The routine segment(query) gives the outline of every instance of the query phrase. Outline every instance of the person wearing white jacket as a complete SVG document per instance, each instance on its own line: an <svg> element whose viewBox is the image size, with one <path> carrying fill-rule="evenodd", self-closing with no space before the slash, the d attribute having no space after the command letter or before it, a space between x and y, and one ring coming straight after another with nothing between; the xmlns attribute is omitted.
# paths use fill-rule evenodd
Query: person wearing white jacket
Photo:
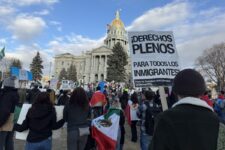
<svg viewBox="0 0 225 150"><path fill-rule="evenodd" d="M139 119L137 115L138 106L139 106L138 102L138 98L137 93L134 92L131 96L131 98L128 102L128 103L130 110L131 127L131 131L132 135L131 140L133 142L137 142L137 130L136 125Z"/></svg>

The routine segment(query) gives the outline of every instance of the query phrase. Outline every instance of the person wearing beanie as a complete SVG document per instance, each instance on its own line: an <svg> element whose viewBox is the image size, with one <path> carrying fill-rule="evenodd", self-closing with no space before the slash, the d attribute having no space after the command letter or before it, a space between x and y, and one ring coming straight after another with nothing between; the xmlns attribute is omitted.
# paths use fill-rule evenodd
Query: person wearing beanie
<svg viewBox="0 0 225 150"><path fill-rule="evenodd" d="M19 101L19 96L15 87L15 85L16 77L12 77L14 76L6 78L3 82L3 88L0 93L0 150L4 150L2 149L8 150L12 150L14 149L13 145L13 124L14 114L15 108Z"/></svg>
<svg viewBox="0 0 225 150"><path fill-rule="evenodd" d="M150 150L220 150L225 149L224 139L225 137L225 128L224 124L220 123L219 119L213 111L213 109L204 101L200 99L206 90L206 86L203 78L200 73L192 69L186 69L179 72L174 79L172 88L174 92L178 97L179 101L174 104L172 108L158 115L154 132L153 137L151 143L149 147Z"/></svg>

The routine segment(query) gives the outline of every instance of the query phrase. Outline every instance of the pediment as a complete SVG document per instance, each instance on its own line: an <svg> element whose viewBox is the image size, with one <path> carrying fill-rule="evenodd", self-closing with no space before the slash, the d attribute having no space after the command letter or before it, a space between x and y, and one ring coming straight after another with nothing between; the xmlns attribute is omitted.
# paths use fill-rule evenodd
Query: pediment
<svg viewBox="0 0 225 150"><path fill-rule="evenodd" d="M75 56L70 53L64 53L56 56L55 57L57 58L64 57L71 58L69 57L73 57Z"/></svg>
<svg viewBox="0 0 225 150"><path fill-rule="evenodd" d="M112 50L105 46L101 46L101 47L96 48L92 50L92 53L112 53Z"/></svg>

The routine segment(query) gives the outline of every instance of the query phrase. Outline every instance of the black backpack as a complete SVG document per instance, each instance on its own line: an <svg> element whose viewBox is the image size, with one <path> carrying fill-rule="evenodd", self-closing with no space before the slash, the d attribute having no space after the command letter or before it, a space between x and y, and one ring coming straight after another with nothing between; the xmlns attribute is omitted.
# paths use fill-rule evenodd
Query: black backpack
<svg viewBox="0 0 225 150"><path fill-rule="evenodd" d="M152 137L154 130L155 119L160 112L162 112L162 110L159 106L158 108L155 103L153 103L153 107L150 107L150 106L149 102L145 102L145 104L147 107L146 111L145 112L145 128L146 134L151 135Z"/></svg>

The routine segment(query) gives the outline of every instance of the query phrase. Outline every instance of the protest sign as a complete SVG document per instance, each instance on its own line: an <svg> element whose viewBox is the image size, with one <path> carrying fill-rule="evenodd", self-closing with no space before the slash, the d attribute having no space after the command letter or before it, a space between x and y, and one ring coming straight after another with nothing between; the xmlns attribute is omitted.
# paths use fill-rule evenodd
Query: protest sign
<svg viewBox="0 0 225 150"><path fill-rule="evenodd" d="M58 79L51 79L50 82L50 89L52 89L56 90L57 89Z"/></svg>
<svg viewBox="0 0 225 150"><path fill-rule="evenodd" d="M18 124L22 124L26 117L27 113L31 106L31 104L23 104L19 117L18 121L17 122ZM56 111L57 121L61 120L63 117L63 112L64 106L55 106ZM20 132L16 132L16 134L15 138L21 140L26 140L27 136L29 131L27 129L26 131ZM53 138L56 139L54 138L59 138L61 134L60 128L59 130L57 130L53 131Z"/></svg>
<svg viewBox="0 0 225 150"><path fill-rule="evenodd" d="M179 67L178 56L176 49L173 33L169 31L148 31L144 32L129 32L128 34L132 65L132 72L134 84L135 87L141 87L160 86L164 86L171 85L173 79L179 71Z"/></svg>

